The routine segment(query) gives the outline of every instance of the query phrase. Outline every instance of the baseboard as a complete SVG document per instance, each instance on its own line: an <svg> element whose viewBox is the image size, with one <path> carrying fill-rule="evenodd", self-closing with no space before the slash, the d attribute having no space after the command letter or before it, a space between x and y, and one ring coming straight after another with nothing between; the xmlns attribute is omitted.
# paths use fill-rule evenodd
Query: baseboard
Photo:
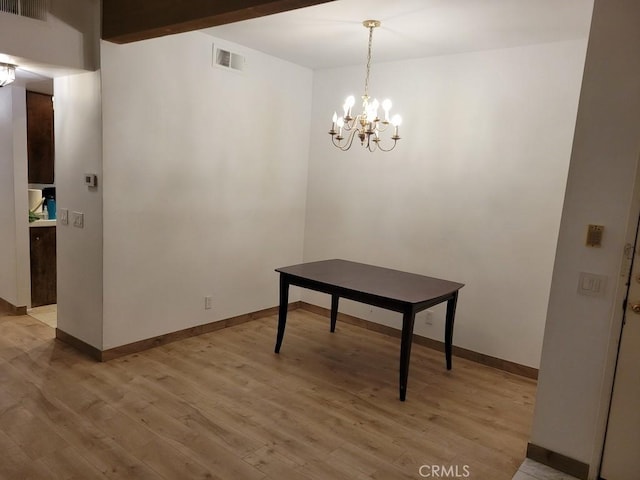
<svg viewBox="0 0 640 480"><path fill-rule="evenodd" d="M81 352L98 361L102 361L102 351L99 349L63 331L58 328L57 327L55 331L56 335L56 339L57 339L73 347L77 350Z"/></svg>
<svg viewBox="0 0 640 480"><path fill-rule="evenodd" d="M104 362L183 339L211 332L261 318L278 314L278 306L266 309L162 335L106 350L100 350L69 334L57 328L55 337L97 360ZM537 379L538 375L537 369L458 347L454 346L452 355L528 378ZM400 338L400 330L350 315L339 313L338 321L354 325L394 337ZM299 301L289 304L289 310L304 309L310 312L329 317L330 309ZM444 351L444 343L433 339L414 334L413 341L418 344L440 351Z"/></svg>
<svg viewBox="0 0 640 480"><path fill-rule="evenodd" d="M459 347L454 346L452 352L454 356L467 359L471 361L515 374L528 378L534 379L538 379L538 369L526 366ZM401 331L394 328L357 317L341 313L338 313L338 322L342 322L354 325L391 336L400 338ZM413 342L430 348L444 352L444 342L414 334L413 338ZM324 316L330 316L330 309L303 302L301 302L300 308Z"/></svg>
<svg viewBox="0 0 640 480"><path fill-rule="evenodd" d="M121 357L180 340L227 328L261 318L274 315L278 313L278 307L272 307L267 309L193 327L139 341L125 345L102 351L102 356L101 361L107 361ZM289 310L294 310L300 307L299 302L289 303Z"/></svg>
<svg viewBox="0 0 640 480"><path fill-rule="evenodd" d="M526 456L530 459L582 480L587 480L589 472L589 465L582 462L531 443L528 443Z"/></svg>
<svg viewBox="0 0 640 480"><path fill-rule="evenodd" d="M278 306L230 318L193 327L135 342L106 350L100 350L56 328L56 338L75 347L82 352L99 361L104 362L128 355L141 352L145 350L187 338L204 334L230 327L268 316L276 315L278 312ZM289 310L294 310L300 308L302 302L294 302L289 304Z"/></svg>
<svg viewBox="0 0 640 480"><path fill-rule="evenodd" d="M18 316L27 315L27 306L16 306L0 297L0 311L9 313L9 315Z"/></svg>

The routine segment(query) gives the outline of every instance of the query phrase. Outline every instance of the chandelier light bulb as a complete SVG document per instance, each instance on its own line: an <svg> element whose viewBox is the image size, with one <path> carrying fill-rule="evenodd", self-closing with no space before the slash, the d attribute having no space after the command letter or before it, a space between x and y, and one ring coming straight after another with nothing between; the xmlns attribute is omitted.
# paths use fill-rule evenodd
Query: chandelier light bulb
<svg viewBox="0 0 640 480"><path fill-rule="evenodd" d="M331 134L335 133L337 118L337 112L334 112L332 119L332 125L331 132L329 133L334 132Z"/></svg>
<svg viewBox="0 0 640 480"><path fill-rule="evenodd" d="M399 132L399 127L402 123L402 119L400 115L394 115L391 121L392 125L395 127L393 136L392 137L393 140L396 141L400 139Z"/></svg>
<svg viewBox="0 0 640 480"><path fill-rule="evenodd" d="M377 113L380 105L378 100L376 99L374 99L372 103L372 112L373 116L372 120L374 120L378 118Z"/></svg>
<svg viewBox="0 0 640 480"><path fill-rule="evenodd" d="M353 107L355 104L355 97L352 95L351 95L347 97L345 103L349 108Z"/></svg>
<svg viewBox="0 0 640 480"><path fill-rule="evenodd" d="M354 105L355 103L355 99L353 95L351 95L347 97L343 106L344 112L344 117L350 117L351 115L351 109Z"/></svg>
<svg viewBox="0 0 640 480"><path fill-rule="evenodd" d="M360 141L361 145L372 152L378 149L386 152L392 150L399 139L398 128L401 122L400 116L396 115L389 121L392 100L386 99L381 104L375 97L370 103L369 88L373 29L380 26L380 22L376 20L365 20L362 25L369 30L369 38L364 89L362 97L362 108L361 113L352 112L355 102L355 98L352 94L346 98L343 107L344 114L341 118L334 112L332 119L332 127L329 133L335 146L343 151L350 149L356 136ZM391 130L390 123L396 128L390 139L385 146L384 133L387 129ZM381 105L384 112L384 118L380 119L377 114ZM341 136L344 128L346 137Z"/></svg>
<svg viewBox="0 0 640 480"><path fill-rule="evenodd" d="M382 103L382 107L384 111L385 115L384 121L389 123L389 112L392 106L392 103L390 99L385 99Z"/></svg>
<svg viewBox="0 0 640 480"><path fill-rule="evenodd" d="M367 104L364 108L363 116L367 121L371 121L373 118L373 108L371 104Z"/></svg>

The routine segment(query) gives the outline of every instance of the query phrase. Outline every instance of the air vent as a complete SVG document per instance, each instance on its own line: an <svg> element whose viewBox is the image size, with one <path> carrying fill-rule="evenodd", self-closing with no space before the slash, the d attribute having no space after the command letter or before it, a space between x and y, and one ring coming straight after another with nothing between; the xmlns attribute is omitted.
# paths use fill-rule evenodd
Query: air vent
<svg viewBox="0 0 640 480"><path fill-rule="evenodd" d="M46 21L47 19L48 5L48 0L0 0L0 11L34 19Z"/></svg>
<svg viewBox="0 0 640 480"><path fill-rule="evenodd" d="M215 44L213 47L213 61L214 65L238 71L243 71L245 66L245 57L239 54L220 48L215 47Z"/></svg>

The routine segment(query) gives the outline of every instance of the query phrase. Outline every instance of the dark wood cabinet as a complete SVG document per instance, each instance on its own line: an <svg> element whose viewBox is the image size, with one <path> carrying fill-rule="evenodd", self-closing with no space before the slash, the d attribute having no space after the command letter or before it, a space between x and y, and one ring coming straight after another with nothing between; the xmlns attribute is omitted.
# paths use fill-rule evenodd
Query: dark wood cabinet
<svg viewBox="0 0 640 480"><path fill-rule="evenodd" d="M30 227L30 234L31 286L31 301L32 307L57 303L56 286L56 227L52 226L45 227Z"/></svg>
<svg viewBox="0 0 640 480"><path fill-rule="evenodd" d="M28 172L28 183L43 184L54 184L54 114L53 103L51 95L28 91L26 92L27 128Z"/></svg>

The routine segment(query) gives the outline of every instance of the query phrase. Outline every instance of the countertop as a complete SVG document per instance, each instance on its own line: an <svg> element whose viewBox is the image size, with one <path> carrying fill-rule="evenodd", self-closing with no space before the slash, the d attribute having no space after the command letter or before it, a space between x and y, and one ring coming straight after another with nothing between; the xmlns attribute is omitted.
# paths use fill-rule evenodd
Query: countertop
<svg viewBox="0 0 640 480"><path fill-rule="evenodd" d="M41 227L56 226L56 222L55 218L50 220L37 220L33 222L29 223L29 227Z"/></svg>

